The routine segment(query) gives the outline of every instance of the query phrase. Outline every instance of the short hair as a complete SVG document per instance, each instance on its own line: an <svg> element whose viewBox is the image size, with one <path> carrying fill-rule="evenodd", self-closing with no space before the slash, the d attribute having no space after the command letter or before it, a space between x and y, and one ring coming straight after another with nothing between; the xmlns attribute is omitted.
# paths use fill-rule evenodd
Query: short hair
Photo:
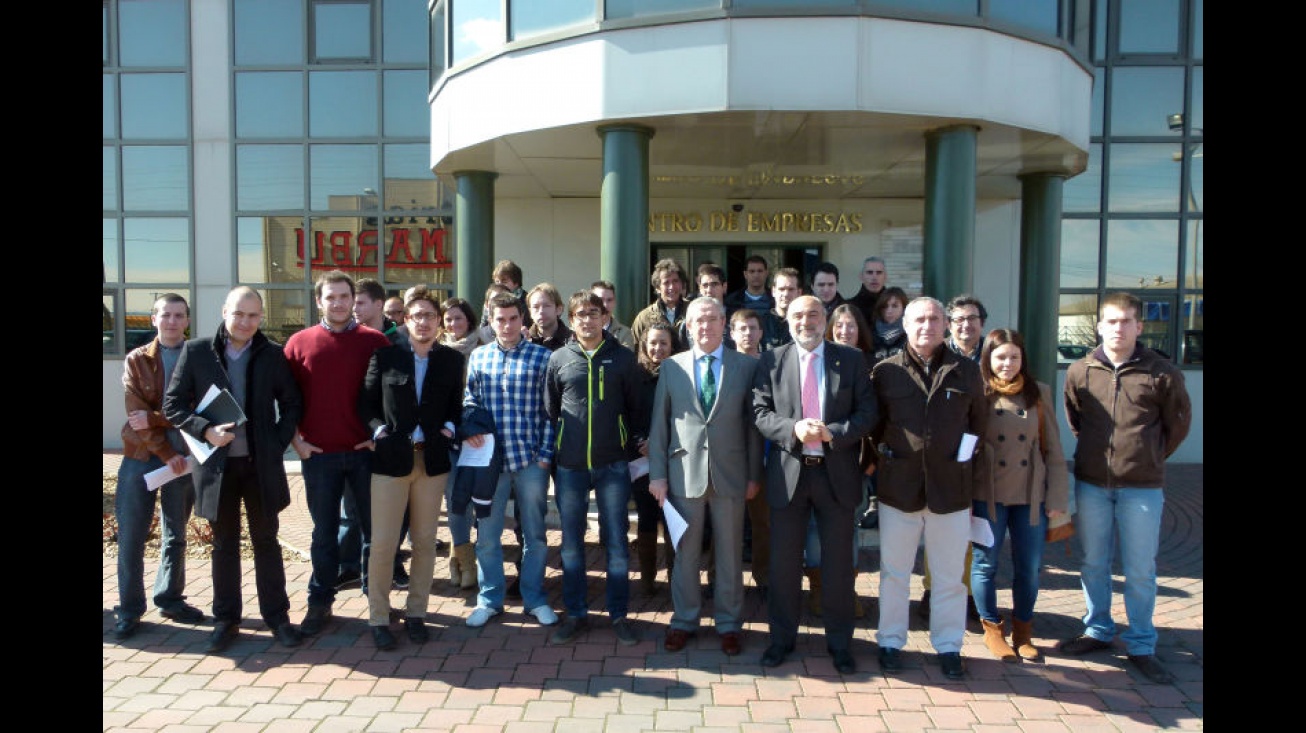
<svg viewBox="0 0 1306 733"><path fill-rule="evenodd" d="M869 327L859 309L848 302L834 308L827 321L825 339L833 342L834 325L840 316L846 314L854 319L858 331L857 346L862 352L868 354L874 351L873 340L873 330Z"/></svg>
<svg viewBox="0 0 1306 733"><path fill-rule="evenodd" d="M441 305L442 312L445 313L455 309L461 311L466 317L469 323L469 330L474 330L477 322L477 318L473 308L469 302L462 298L454 296L446 299Z"/></svg>
<svg viewBox="0 0 1306 733"><path fill-rule="evenodd" d="M166 305L180 302L184 305L187 318L190 317L190 308L188 303L182 295L174 292L167 292L158 296L152 306L151 311L151 315L158 315Z"/></svg>
<svg viewBox="0 0 1306 733"><path fill-rule="evenodd" d="M1021 393L1025 400L1026 410L1033 410L1039 401L1039 390L1037 381L1030 371L1030 363L1026 351L1024 338L1020 333L1012 329L998 328L991 331L986 335L980 357L979 364L985 387L986 394L993 395L992 384L995 379L990 362L992 352L1002 345L1013 344L1019 349L1021 357L1019 376L1023 378L1024 384Z"/></svg>
<svg viewBox="0 0 1306 733"><path fill-rule="evenodd" d="M771 280L771 286L774 287L776 279L782 276L791 278L795 280L801 290L803 279L801 273L796 269L792 267L783 267L777 269L772 273Z"/></svg>
<svg viewBox="0 0 1306 733"><path fill-rule="evenodd" d="M769 269L770 265L769 261L762 255L755 254L747 257L745 261L745 269L747 269L747 265L751 263L760 263L767 269Z"/></svg>
<svg viewBox="0 0 1306 733"><path fill-rule="evenodd" d="M488 298L486 306L487 315L492 315L495 308L515 308L518 312L519 316L524 315L523 305L521 301L509 292L499 292Z"/></svg>
<svg viewBox="0 0 1306 733"><path fill-rule="evenodd" d="M683 285L688 285L684 271L677 262L670 258L665 258L656 262L653 268L650 280L652 287L656 289L660 286L661 280L664 275L670 273L675 274L680 280Z"/></svg>
<svg viewBox="0 0 1306 733"><path fill-rule="evenodd" d="M492 283L486 288L484 300L488 303L495 295L502 293L512 293L507 287L497 283Z"/></svg>
<svg viewBox="0 0 1306 733"><path fill-rule="evenodd" d="M492 271L492 279L499 279L503 277L510 279L520 287L523 282L523 277L521 268L515 263L508 259L504 259L497 262Z"/></svg>
<svg viewBox="0 0 1306 733"><path fill-rule="evenodd" d="M700 278L704 275L715 276L723 285L727 282L727 278L723 268L712 262L706 262L699 265L697 269L697 277Z"/></svg>
<svg viewBox="0 0 1306 733"><path fill-rule="evenodd" d="M224 309L228 303L233 303L233 299L237 302L245 297L254 296L259 302L261 308L263 304L263 298L259 292L251 287L246 285L238 285L229 291L224 301Z"/></svg>
<svg viewBox="0 0 1306 733"><path fill-rule="evenodd" d="M685 319L688 323L690 311L701 310L705 307L714 307L719 315L724 319L725 311L723 303L716 298L709 296L700 296L689 302Z"/></svg>
<svg viewBox="0 0 1306 733"><path fill-rule="evenodd" d="M873 314L877 320L882 320L883 313L888 304L891 299L897 299L903 304L904 308L911 302L906 293L902 288L895 286L884 288L880 293L873 309ZM937 303L937 299L929 298ZM940 303L940 307L942 310L942 304Z"/></svg>
<svg viewBox="0 0 1306 733"><path fill-rule="evenodd" d="M529 302L532 296L538 293L543 293L558 307L562 307L563 303L562 298L556 287L546 282L535 285L526 295L526 300L529 308Z"/></svg>
<svg viewBox="0 0 1306 733"><path fill-rule="evenodd" d="M839 279L839 270L833 263L826 261L818 264L813 271L812 280L814 285L816 275L822 273L827 273L833 275L837 283Z"/></svg>
<svg viewBox="0 0 1306 733"><path fill-rule="evenodd" d="M611 281L599 279L591 283L590 289L601 288L613 291L614 295L616 291L615 285Z"/></svg>
<svg viewBox="0 0 1306 733"><path fill-rule="evenodd" d="M371 300L384 303L387 298L384 287L376 280L371 278L361 278L356 283L357 295L367 294Z"/></svg>
<svg viewBox="0 0 1306 733"><path fill-rule="evenodd" d="M728 326L733 327L734 324L742 322L749 319L755 320L759 328L762 327L761 316L757 311L751 308L740 308L731 315Z"/></svg>
<svg viewBox="0 0 1306 733"><path fill-rule="evenodd" d="M420 284L408 290L404 302L405 313L410 308L412 304L418 301L425 301L429 303L433 306L438 317L442 317L443 313L443 309L435 293L428 288L425 284Z"/></svg>
<svg viewBox="0 0 1306 733"><path fill-rule="evenodd" d="M314 289L315 299L320 299L324 288L326 284L331 283L344 282L348 284L351 296L355 295L355 282L348 274L341 270L337 269L323 273L319 276L315 282Z"/></svg>
<svg viewBox="0 0 1306 733"><path fill-rule="evenodd" d="M1116 291L1108 294L1104 297L1099 306L1099 319L1104 318L1105 307L1112 306L1119 308L1127 313L1131 308L1134 312L1136 317L1141 323L1144 319L1144 305L1142 300L1129 292Z"/></svg>
<svg viewBox="0 0 1306 733"><path fill-rule="evenodd" d="M866 264L873 262L879 263L884 266L887 273L887 264L885 260L880 256L876 255L872 255L865 258L862 264L863 269Z"/></svg>
<svg viewBox="0 0 1306 733"><path fill-rule="evenodd" d="M567 304L567 316L572 317L579 310L592 306L597 307L601 314L606 314L607 310L603 302L601 297L593 293L592 290L580 290L573 293L570 297Z"/></svg>
<svg viewBox="0 0 1306 733"><path fill-rule="evenodd" d="M969 305L976 306L982 325L987 319L987 310L979 299L968 293L964 293L955 296L948 301L945 308L945 313L950 319L953 310Z"/></svg>
<svg viewBox="0 0 1306 733"><path fill-rule="evenodd" d="M904 318L906 309L919 303L932 303L941 311L946 315L946 311L944 308L943 303L936 298L922 295L910 300L904 307ZM877 307L879 303L877 300Z"/></svg>

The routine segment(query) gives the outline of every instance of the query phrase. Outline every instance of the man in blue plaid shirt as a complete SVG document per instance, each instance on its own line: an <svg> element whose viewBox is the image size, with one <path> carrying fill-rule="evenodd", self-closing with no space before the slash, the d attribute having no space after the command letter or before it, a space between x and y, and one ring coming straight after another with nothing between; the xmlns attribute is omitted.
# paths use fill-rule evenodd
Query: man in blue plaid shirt
<svg viewBox="0 0 1306 733"><path fill-rule="evenodd" d="M468 364L463 410L480 407L491 412L495 423L495 451L501 451L502 463L489 516L479 519L475 549L480 574L477 606L465 621L469 627L480 627L504 610L505 579L501 538L504 526L506 506L511 491L520 513L523 549L519 580L524 609L543 625L553 625L559 620L542 589L547 549L545 521L546 501L555 429L543 406L545 374L552 351L523 338L521 302L510 294L500 292L487 303L496 340L474 349ZM466 437L469 446L481 447L486 439L483 434Z"/></svg>

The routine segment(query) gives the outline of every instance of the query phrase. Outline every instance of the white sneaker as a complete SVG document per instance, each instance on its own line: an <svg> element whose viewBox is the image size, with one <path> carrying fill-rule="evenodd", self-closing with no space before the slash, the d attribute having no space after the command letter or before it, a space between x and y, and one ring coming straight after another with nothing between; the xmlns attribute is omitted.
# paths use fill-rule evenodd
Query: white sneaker
<svg viewBox="0 0 1306 733"><path fill-rule="evenodd" d="M477 607L469 616L466 620L466 625L475 628L483 627L492 617L501 613L501 611L485 607Z"/></svg>
<svg viewBox="0 0 1306 733"><path fill-rule="evenodd" d="M532 616L543 626L551 626L558 623L558 617L549 605L545 604L532 609L528 613Z"/></svg>

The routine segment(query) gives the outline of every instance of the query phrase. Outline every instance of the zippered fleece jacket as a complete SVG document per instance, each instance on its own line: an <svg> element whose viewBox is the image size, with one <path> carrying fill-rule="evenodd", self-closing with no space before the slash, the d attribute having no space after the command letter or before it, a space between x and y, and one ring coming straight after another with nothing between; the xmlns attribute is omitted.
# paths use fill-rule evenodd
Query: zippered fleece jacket
<svg viewBox="0 0 1306 733"><path fill-rule="evenodd" d="M557 466L570 469L591 469L628 459L627 442L636 437L630 433L631 426L648 424L644 404L639 394L643 381L635 353L624 347L609 333L605 333L603 340L591 357L575 338L551 354L546 372L545 387L545 409L550 419L557 421L554 460Z"/></svg>

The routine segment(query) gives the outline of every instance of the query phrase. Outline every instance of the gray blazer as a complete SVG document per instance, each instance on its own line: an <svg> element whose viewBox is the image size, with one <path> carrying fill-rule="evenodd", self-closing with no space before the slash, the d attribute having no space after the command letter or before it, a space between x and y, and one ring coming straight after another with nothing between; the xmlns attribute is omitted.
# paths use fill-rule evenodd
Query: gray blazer
<svg viewBox="0 0 1306 733"><path fill-rule="evenodd" d="M744 499L748 481L761 481L763 440L753 424L752 387L759 360L728 349L723 350L721 375L711 413L705 416L698 398L692 350L676 354L662 363L652 406L649 439L649 480L667 479L670 495L693 498L702 496L710 484L719 495Z"/></svg>

